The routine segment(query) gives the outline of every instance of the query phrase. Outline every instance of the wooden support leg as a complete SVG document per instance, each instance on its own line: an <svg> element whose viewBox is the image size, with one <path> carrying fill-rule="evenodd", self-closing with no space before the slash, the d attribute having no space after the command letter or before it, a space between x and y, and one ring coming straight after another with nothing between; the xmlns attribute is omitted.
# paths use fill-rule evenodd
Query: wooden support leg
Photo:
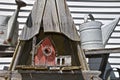
<svg viewBox="0 0 120 80"><path fill-rule="evenodd" d="M78 55L81 66L83 70L89 70L89 68L87 64L87 63L84 52L81 48L79 44L77 45L78 51Z"/></svg>
<svg viewBox="0 0 120 80"><path fill-rule="evenodd" d="M109 54L105 54L102 56L102 60L100 66L99 71L101 71L101 73L100 77L103 78L105 70L106 67L108 62Z"/></svg>

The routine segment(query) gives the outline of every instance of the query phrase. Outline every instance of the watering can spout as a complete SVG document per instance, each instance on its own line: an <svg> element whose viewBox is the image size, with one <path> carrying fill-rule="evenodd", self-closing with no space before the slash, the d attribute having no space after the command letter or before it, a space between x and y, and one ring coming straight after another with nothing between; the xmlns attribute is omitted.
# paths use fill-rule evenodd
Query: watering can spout
<svg viewBox="0 0 120 80"><path fill-rule="evenodd" d="M103 45L105 46L108 40L112 33L119 21L120 17L115 18L111 23L106 24L101 27L102 33Z"/></svg>
<svg viewBox="0 0 120 80"><path fill-rule="evenodd" d="M26 6L26 3L20 0L15 0L17 5L17 8L15 12L9 20L8 23L8 27L6 39L4 42L4 44L7 44L16 45L18 37L18 21L17 20L20 9L22 7Z"/></svg>

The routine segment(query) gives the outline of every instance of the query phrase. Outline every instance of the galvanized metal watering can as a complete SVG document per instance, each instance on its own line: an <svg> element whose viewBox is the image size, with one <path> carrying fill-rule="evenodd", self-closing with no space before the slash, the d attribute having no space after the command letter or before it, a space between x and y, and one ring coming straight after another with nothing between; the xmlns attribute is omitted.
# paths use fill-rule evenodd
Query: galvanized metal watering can
<svg viewBox="0 0 120 80"><path fill-rule="evenodd" d="M98 21L95 21L93 16L91 14L87 14L87 15L85 15L84 19L84 23L80 25L80 31L79 29L80 33L81 45L83 49L100 49L105 47L105 45L114 29L119 21L119 17L114 19L111 23L103 25L102 26L102 22ZM91 21L88 21L88 16L90 17Z"/></svg>
<svg viewBox="0 0 120 80"><path fill-rule="evenodd" d="M12 17L4 16L0 16L0 45L6 45L15 46L17 42L18 38L18 21L17 20L20 9L22 7L26 6L26 3L20 0L15 0L17 5L17 10L16 8L14 15L13 13Z"/></svg>

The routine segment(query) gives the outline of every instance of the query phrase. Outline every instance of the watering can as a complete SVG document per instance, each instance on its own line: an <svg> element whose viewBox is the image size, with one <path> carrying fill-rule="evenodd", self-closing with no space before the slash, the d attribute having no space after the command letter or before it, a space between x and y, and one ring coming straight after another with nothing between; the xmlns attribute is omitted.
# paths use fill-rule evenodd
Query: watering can
<svg viewBox="0 0 120 80"><path fill-rule="evenodd" d="M100 49L105 48L105 45L107 42L114 29L119 21L119 17L116 18L111 22L107 24L103 25L102 26L102 22L98 21L95 21L94 17L90 14L86 14L88 15L85 15L84 19L84 23L80 25L80 30L79 30L80 32L81 46L83 49ZM88 21L88 16L89 16L91 21Z"/></svg>
<svg viewBox="0 0 120 80"><path fill-rule="evenodd" d="M7 34L6 38L7 37L5 42L3 43L9 43L13 45L15 45L17 42L18 35L15 34L18 34L18 25L17 20L20 9L22 7L26 6L26 3L21 0L15 0L17 5L17 8L15 12L8 22L8 27Z"/></svg>

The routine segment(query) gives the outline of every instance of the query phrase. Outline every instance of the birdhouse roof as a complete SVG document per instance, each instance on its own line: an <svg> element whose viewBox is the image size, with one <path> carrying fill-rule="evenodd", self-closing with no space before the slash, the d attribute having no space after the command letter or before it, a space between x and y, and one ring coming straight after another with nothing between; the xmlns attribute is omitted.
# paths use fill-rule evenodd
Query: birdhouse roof
<svg viewBox="0 0 120 80"><path fill-rule="evenodd" d="M33 8L28 18L25 26L20 37L21 40L28 40L32 38L34 36L39 33L40 29L40 27L43 27L45 33L46 32L51 32L63 34L65 35L72 40L77 41L81 40L79 38L79 37L78 33L74 24L72 17L68 8L65 0L37 0L34 4Z"/></svg>

